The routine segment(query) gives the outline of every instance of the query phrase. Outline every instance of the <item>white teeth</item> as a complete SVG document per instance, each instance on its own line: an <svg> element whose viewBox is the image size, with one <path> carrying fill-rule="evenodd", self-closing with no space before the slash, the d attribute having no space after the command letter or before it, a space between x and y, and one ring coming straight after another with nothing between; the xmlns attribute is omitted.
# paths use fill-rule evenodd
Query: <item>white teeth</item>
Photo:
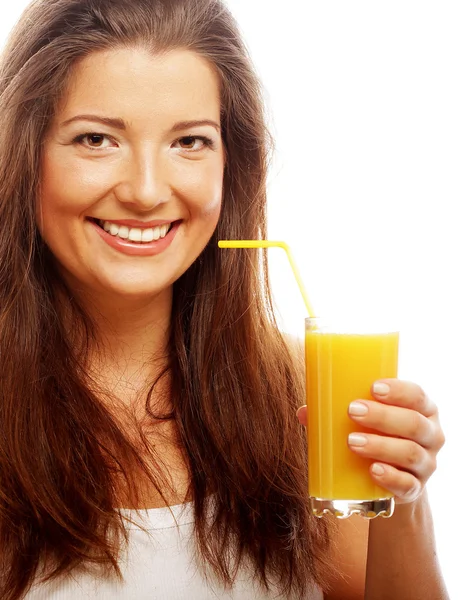
<svg viewBox="0 0 468 600"><path fill-rule="evenodd" d="M153 241L154 237L153 236L153 229L145 229L141 234L141 241L144 242L149 242Z"/></svg>
<svg viewBox="0 0 468 600"><path fill-rule="evenodd" d="M130 241L137 242L141 242L142 240L142 232L141 230L136 228L132 228L129 232L129 237Z"/></svg>
<svg viewBox="0 0 468 600"><path fill-rule="evenodd" d="M129 228L126 226L121 226L118 233L118 236L123 239L128 239L129 235Z"/></svg>
<svg viewBox="0 0 468 600"><path fill-rule="evenodd" d="M102 228L107 232L114 236L124 239L128 239L133 242L138 243L148 243L165 237L170 228L170 224L163 225L145 229L135 228L130 228L127 226L120 226L114 223L107 221L101 222Z"/></svg>

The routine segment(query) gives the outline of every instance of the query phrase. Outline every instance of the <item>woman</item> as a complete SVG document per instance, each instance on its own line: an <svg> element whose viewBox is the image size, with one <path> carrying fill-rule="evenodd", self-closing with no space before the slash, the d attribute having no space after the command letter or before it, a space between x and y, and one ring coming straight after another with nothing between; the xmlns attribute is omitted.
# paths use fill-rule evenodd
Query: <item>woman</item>
<svg viewBox="0 0 468 600"><path fill-rule="evenodd" d="M443 441L436 408L417 385L398 381L379 382L374 391L379 402L364 402L368 415L351 417L386 435L368 436L368 444L351 449L376 461L373 476L396 495L399 504L392 520L332 522L310 518L307 499L304 423L303 390L301 364L275 326L265 267L251 251L228 252L217 249L217 239L265 238L265 187L268 141L258 84L233 19L219 0L36 0L26 11L9 40L1 66L0 151L1 397L0 509L1 597L9 600L43 598L325 598L329 600L447 598L434 551L430 510L423 490Z"/></svg>

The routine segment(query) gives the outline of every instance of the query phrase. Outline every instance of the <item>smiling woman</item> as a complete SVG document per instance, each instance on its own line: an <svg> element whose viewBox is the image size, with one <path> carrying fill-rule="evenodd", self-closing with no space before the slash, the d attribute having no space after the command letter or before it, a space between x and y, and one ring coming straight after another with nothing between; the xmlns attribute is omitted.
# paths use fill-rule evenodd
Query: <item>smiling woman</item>
<svg viewBox="0 0 468 600"><path fill-rule="evenodd" d="M173 50L161 55L139 47L96 52L83 59L74 67L71 81L48 128L43 145L41 193L38 209L38 224L42 237L58 260L61 275L70 284L79 282L81 292L99 298L102 313L107 314L107 305L118 295L120 300L130 295L133 301L147 301L149 294L161 301L161 293L170 294L172 285L198 257L212 236L218 221L221 205L224 170L224 151L221 135L221 111L218 75L205 58L186 50ZM172 228L161 233L159 226L167 224Z"/></svg>
<svg viewBox="0 0 468 600"><path fill-rule="evenodd" d="M13 32L3 56L0 81L0 292L0 370L1 374L0 513L1 598L94 597L134 598L175 597L286 598L320 598L330 579L326 571L329 524L310 519L307 502L305 437L295 416L303 391L301 372L274 322L267 282L261 280L260 257L247 252L235 257L217 250L218 239L265 237L267 137L259 86L232 17L219 0L39 0L31 4ZM155 547L151 552L142 531L126 521L142 523Z"/></svg>
<svg viewBox="0 0 468 600"><path fill-rule="evenodd" d="M216 243L222 239L263 239L266 235L266 180L269 145L259 85L233 18L220 0L34 0L13 31L0 65L0 530L0 598L7 600L102 598L191 598L346 600L366 599L439 600L445 596L431 536L431 515L423 489L444 439L435 409L418 385L392 380L376 386L365 415L348 414L358 424L371 424L376 434L349 450L380 463L376 478L394 493L398 504L391 525L360 520L337 524L311 517L307 493L306 439L300 423L305 423L304 393L303 358L276 325L268 281L266 258L255 251L221 252Z"/></svg>

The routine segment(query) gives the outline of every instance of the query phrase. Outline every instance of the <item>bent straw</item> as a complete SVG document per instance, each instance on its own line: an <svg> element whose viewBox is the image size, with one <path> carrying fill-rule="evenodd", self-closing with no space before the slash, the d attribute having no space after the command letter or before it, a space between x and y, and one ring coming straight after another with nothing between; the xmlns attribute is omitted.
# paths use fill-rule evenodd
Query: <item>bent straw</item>
<svg viewBox="0 0 468 600"><path fill-rule="evenodd" d="M295 278L299 288L310 318L315 318L315 314L309 300L303 283L289 247L285 242L279 241L255 240L224 240L218 242L219 248L263 248L278 247L283 249L286 253Z"/></svg>

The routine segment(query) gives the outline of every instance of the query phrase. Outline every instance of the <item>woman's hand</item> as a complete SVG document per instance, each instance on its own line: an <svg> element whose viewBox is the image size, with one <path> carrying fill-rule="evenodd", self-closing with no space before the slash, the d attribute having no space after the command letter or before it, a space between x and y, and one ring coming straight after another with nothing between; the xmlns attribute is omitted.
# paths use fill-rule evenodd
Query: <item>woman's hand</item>
<svg viewBox="0 0 468 600"><path fill-rule="evenodd" d="M418 498L428 480L436 468L436 456L446 440L439 422L437 407L417 384L395 379L386 379L373 383L372 394L375 400L357 400L351 403L348 410L349 417L355 422L376 432L372 433L355 432L348 437L348 447L357 454L375 461L371 464L370 473L375 482L395 495L395 501L400 504L412 502ZM307 425L307 407L303 406L297 412L298 419L302 425Z"/></svg>

